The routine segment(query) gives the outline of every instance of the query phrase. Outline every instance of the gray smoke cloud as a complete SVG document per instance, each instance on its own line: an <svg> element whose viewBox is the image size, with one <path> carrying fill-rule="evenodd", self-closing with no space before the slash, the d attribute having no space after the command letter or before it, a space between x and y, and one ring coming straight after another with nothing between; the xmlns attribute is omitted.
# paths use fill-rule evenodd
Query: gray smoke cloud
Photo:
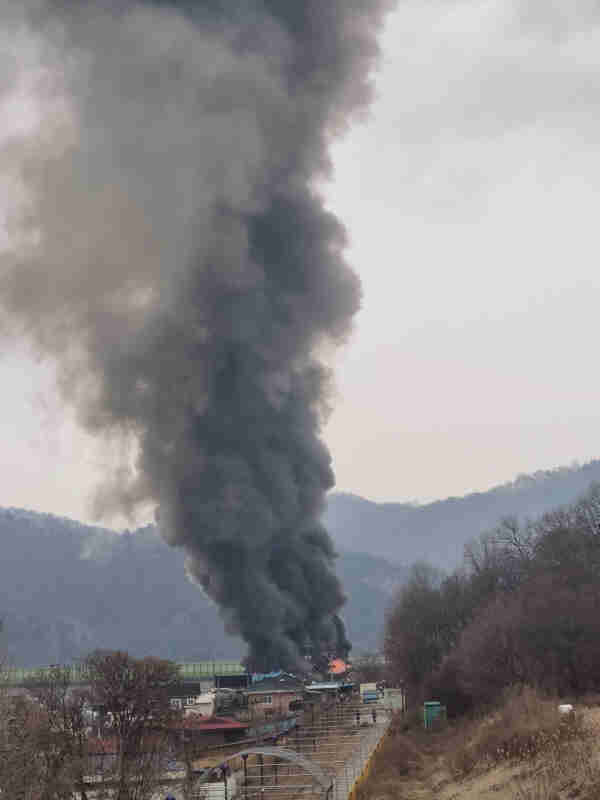
<svg viewBox="0 0 600 800"><path fill-rule="evenodd" d="M30 32L37 44L42 76L37 85L40 104L59 109L35 135L15 136L4 149L1 165L24 185L27 201L12 219L13 250L2 259L0 295L14 330L33 339L41 352L59 358L62 389L91 431L136 443L136 469L125 466L99 495L102 511L156 502L162 535L188 554L188 569L220 606L230 628L244 636L256 666L291 666L304 654L349 648L337 615L345 599L333 570L334 550L320 520L325 494L334 482L329 454L319 435L327 409L330 377L318 354L345 336L360 301L360 282L344 261L345 230L325 208L314 183L329 171L328 145L369 101L369 73L377 52L376 34L390 0L212 0L155 3L28 0L20 11L4 12L6 26Z"/></svg>

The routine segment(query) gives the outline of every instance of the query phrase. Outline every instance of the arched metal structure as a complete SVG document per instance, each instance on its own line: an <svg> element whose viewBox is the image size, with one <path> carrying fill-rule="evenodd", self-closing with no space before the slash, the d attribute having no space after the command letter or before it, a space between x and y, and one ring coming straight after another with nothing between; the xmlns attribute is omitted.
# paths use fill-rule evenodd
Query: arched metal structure
<svg viewBox="0 0 600 800"><path fill-rule="evenodd" d="M257 747L244 750L224 758L222 764L226 764L228 762L238 758L243 758L252 755L261 756L272 756L287 762L296 764L304 769L326 793L330 789L332 782L317 764L304 756L292 750L280 747ZM207 782L211 776L217 773L221 770L222 766L220 765L207 770L197 781L198 785Z"/></svg>

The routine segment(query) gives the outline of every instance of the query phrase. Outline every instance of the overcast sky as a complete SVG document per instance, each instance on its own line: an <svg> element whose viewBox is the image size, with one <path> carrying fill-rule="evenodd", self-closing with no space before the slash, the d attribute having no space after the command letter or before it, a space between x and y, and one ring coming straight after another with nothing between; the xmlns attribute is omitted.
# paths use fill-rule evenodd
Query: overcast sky
<svg viewBox="0 0 600 800"><path fill-rule="evenodd" d="M426 500L484 489L525 472L595 458L600 452L600 374L596 366L599 329L600 272L597 267L597 202L600 177L600 11L595 0L514 0L468 1L404 0L389 21L383 39L384 58L377 80L378 97L369 119L334 147L335 181L325 189L329 206L342 217L351 235L348 257L363 280L364 302L351 341L334 356L338 392L325 436L334 456L338 488L379 500ZM35 363L24 348L2 352L0 363L1 408L0 425L0 506L24 506L89 520L88 498L99 476L111 466L111 454L78 430L53 390L52 365ZM0 126L27 125L32 113L24 95L2 110ZM15 189L2 183L7 207Z"/></svg>

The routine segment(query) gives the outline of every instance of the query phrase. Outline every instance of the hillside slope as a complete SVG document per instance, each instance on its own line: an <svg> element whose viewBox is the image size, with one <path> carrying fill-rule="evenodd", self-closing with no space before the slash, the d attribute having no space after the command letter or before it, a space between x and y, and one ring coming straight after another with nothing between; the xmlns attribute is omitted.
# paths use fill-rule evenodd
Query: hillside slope
<svg viewBox="0 0 600 800"><path fill-rule="evenodd" d="M567 718L560 716L555 698L536 698L532 690L524 690L520 696L510 695L503 705L480 716L452 720L452 724L427 731L423 730L422 721L415 713L394 722L392 735L388 735L371 760L370 768L359 782L356 793L356 800L479 800L595 800L600 797L600 710L593 697L579 699L574 715Z"/></svg>
<svg viewBox="0 0 600 800"><path fill-rule="evenodd" d="M20 510L0 510L0 616L5 617L5 638L11 661L25 666L70 661L97 647L126 649L137 655L151 654L181 660L239 657L244 651L243 643L236 637L227 635L216 608L200 589L186 578L183 552L169 548L151 527L120 535L101 528L93 528L62 518ZM344 612L354 650L371 649L379 645L383 615L394 587L404 578L405 570L368 555L342 554L336 565L349 599Z"/></svg>
<svg viewBox="0 0 600 800"><path fill-rule="evenodd" d="M396 503L375 503L350 494L331 494L325 517L325 522L339 550L363 551L368 541L368 552L396 563L409 564L421 559L445 569L451 569L461 562L465 543L497 524L505 516L533 517L558 506L570 503L589 488L590 483L600 482L600 460L594 460L582 466L566 467L519 476L516 480L480 493L473 493L461 498L453 497L420 506Z"/></svg>

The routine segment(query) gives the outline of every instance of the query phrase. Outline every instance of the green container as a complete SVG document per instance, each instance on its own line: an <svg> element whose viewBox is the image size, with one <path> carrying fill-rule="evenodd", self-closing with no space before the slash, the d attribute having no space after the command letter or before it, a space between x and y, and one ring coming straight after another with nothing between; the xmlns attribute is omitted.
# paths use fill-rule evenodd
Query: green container
<svg viewBox="0 0 600 800"><path fill-rule="evenodd" d="M436 721L446 720L446 707L441 705L440 701L428 701L424 703L424 727L428 729L432 728Z"/></svg>

